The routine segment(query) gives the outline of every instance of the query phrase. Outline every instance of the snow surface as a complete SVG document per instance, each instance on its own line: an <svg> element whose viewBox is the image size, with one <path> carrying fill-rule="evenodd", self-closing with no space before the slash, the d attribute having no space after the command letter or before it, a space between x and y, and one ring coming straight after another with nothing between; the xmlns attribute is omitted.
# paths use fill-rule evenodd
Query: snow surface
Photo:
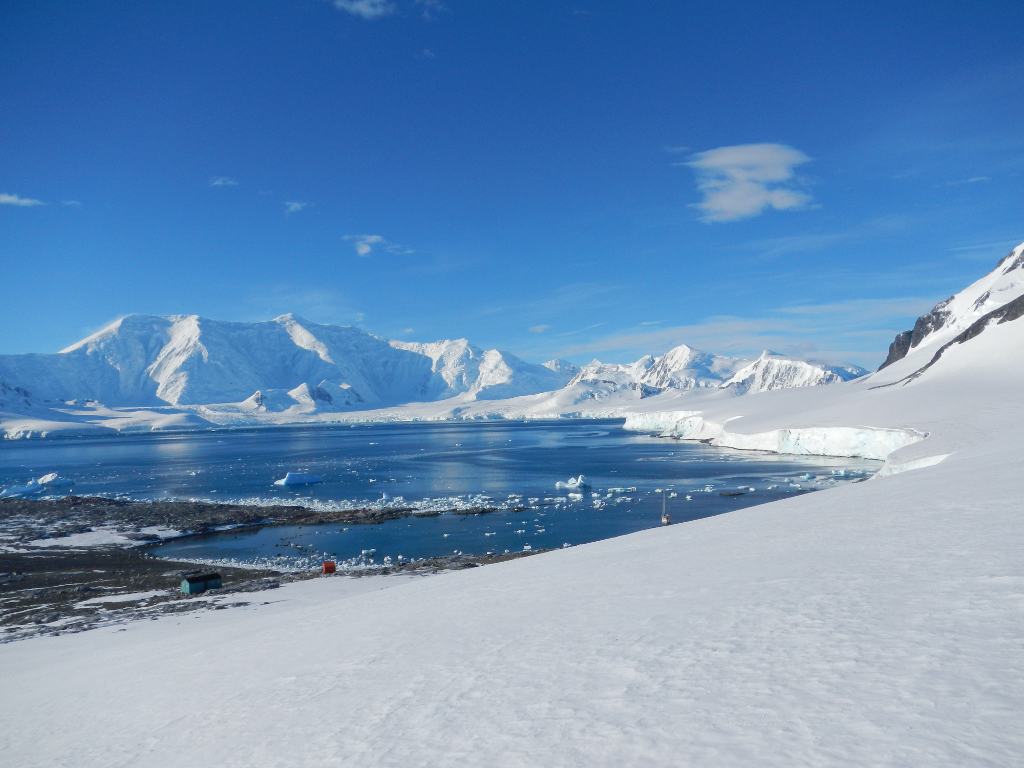
<svg viewBox="0 0 1024 768"><path fill-rule="evenodd" d="M115 528L101 526L85 531L59 536L28 541L26 546L44 548L89 548L107 546L130 547L151 543L151 540L140 538L132 531L122 531ZM138 533L163 539L174 538L182 535L181 531L160 526L147 526L139 529ZM17 551L26 551L20 547ZM0 552L4 548L0 546Z"/></svg>
<svg viewBox="0 0 1024 768"><path fill-rule="evenodd" d="M1020 517L1020 435L1024 426L1024 320L989 325L916 378L903 378L923 362L905 359L861 382L736 397L725 391L711 393L694 412L721 437L778 434L783 430L850 431L840 442L860 441L883 431L921 437L890 452L886 466L904 470L814 494L493 566L431 577L369 594L346 594L341 580L324 579L298 586L265 605L136 623L117 634L101 630L0 646L0 752L11 765L410 765L1007 766L1024 764L1024 644L1024 530ZM656 422L656 398L647 398L638 412ZM678 412L663 421L677 430Z"/></svg>
<svg viewBox="0 0 1024 768"><path fill-rule="evenodd" d="M128 593L120 593L92 598L87 599L76 604L76 607L99 605L113 603L140 602L147 599L168 594L168 590L151 590L147 591Z"/></svg>

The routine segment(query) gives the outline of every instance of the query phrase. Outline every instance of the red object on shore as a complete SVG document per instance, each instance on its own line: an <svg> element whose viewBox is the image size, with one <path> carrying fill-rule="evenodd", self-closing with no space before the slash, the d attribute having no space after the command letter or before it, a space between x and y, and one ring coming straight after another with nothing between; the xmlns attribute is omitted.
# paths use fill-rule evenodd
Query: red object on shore
<svg viewBox="0 0 1024 768"><path fill-rule="evenodd" d="M335 561L328 560L324 561L323 560L322 571L323 574L334 574L336 571L336 565Z"/></svg>

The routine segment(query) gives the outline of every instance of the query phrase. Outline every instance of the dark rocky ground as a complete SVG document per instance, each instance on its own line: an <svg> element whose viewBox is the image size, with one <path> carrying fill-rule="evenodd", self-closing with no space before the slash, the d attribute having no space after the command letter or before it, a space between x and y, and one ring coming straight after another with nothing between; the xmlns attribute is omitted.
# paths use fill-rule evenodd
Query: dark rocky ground
<svg viewBox="0 0 1024 768"><path fill-rule="evenodd" d="M272 588L286 582L318 577L318 572L291 573L243 568L218 567L224 587L205 594L216 599L194 599L177 591L183 575L196 571L196 565L154 558L147 543L157 537L138 532L144 527L159 526L195 535L209 533L222 526L258 526L335 523L372 524L412 514L412 510L358 510L342 512L324 512L296 506L262 507L185 502L142 502L72 497L54 500L0 499L0 530L5 536L0 553L0 643L36 635L80 631L113 622L157 617L162 614L194 610L216 610L250 602L246 593ZM478 566L536 553L515 553L510 555L442 557L337 576L342 579L404 572L425 573ZM28 542L88 531L97 526L117 529L122 535L138 542L135 546L65 547L36 547ZM98 597L108 598L126 594L125 601L86 602ZM157 591L161 593L141 600L131 594Z"/></svg>
<svg viewBox="0 0 1024 768"><path fill-rule="evenodd" d="M296 505L257 506L185 501L134 501L89 497L68 496L63 498L47 500L17 499L0 499L0 530L18 543L88 531L97 526L114 527L127 532L138 541L157 540L156 536L137 533L141 528L159 526L193 534L210 533L224 526L257 526L341 523L348 524L373 524L412 515L441 514L419 512L410 507L379 509L372 508L337 511L316 510ZM451 510L456 514L477 514L496 511L490 508L478 508Z"/></svg>

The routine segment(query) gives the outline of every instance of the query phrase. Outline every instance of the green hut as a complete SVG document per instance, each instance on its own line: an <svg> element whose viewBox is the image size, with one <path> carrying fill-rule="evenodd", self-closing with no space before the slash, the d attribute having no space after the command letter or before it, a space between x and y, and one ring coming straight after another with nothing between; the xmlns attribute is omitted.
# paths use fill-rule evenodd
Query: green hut
<svg viewBox="0 0 1024 768"><path fill-rule="evenodd" d="M218 589L222 587L222 579L220 573L205 573L201 574L190 574L183 577L180 588L182 593L187 594L196 594L211 589Z"/></svg>

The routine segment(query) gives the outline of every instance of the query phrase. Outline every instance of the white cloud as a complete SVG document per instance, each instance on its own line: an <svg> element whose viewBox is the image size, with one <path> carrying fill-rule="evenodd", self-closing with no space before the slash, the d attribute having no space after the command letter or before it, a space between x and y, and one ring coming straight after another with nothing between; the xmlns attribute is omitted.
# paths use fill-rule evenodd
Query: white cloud
<svg viewBox="0 0 1024 768"><path fill-rule="evenodd" d="M210 187L231 187L238 186L237 180L224 176L215 176L210 178L209 183Z"/></svg>
<svg viewBox="0 0 1024 768"><path fill-rule="evenodd" d="M719 147L692 155L685 164L694 169L697 176L697 185L704 198L694 206L701 211L703 220L709 222L726 222L757 216L767 209L794 210L807 207L813 201L809 194L793 187L795 180L795 169L811 159L801 151L783 144L763 143Z"/></svg>
<svg viewBox="0 0 1024 768"><path fill-rule="evenodd" d="M358 256L365 257L377 251L400 255L410 255L414 253L412 249L390 241L378 234L361 234L357 235L347 235L342 238L352 244Z"/></svg>
<svg viewBox="0 0 1024 768"><path fill-rule="evenodd" d="M307 202L299 201L285 201L284 204L286 214L290 214L297 213L311 205Z"/></svg>
<svg viewBox="0 0 1024 768"><path fill-rule="evenodd" d="M540 324L529 327L528 330L529 332L535 334L541 334L545 333L550 330L551 330L551 326L547 324Z"/></svg>
<svg viewBox="0 0 1024 768"><path fill-rule="evenodd" d="M31 207L45 205L43 201L36 199L22 197L16 194L0 193L0 205L9 205L19 207Z"/></svg>
<svg viewBox="0 0 1024 768"><path fill-rule="evenodd" d="M357 17L368 20L380 18L393 14L396 10L394 3L389 0L334 0L334 6L338 9Z"/></svg>
<svg viewBox="0 0 1024 768"><path fill-rule="evenodd" d="M65 200L61 201L61 205L69 207L79 207L83 204L80 201L71 199L72 200Z"/></svg>

